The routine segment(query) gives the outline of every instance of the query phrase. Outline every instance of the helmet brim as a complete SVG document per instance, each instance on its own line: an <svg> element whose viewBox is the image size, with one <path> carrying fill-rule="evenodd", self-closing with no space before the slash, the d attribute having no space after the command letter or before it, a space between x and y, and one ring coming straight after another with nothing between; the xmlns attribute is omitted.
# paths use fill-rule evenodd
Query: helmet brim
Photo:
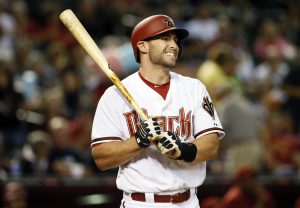
<svg viewBox="0 0 300 208"><path fill-rule="evenodd" d="M148 39L149 38L154 38L159 35L169 32L175 32L177 36L177 37L179 40L180 41L186 38L187 36L188 38L189 32L187 30L180 28L173 27L173 28L166 29L157 33L148 35L144 40Z"/></svg>

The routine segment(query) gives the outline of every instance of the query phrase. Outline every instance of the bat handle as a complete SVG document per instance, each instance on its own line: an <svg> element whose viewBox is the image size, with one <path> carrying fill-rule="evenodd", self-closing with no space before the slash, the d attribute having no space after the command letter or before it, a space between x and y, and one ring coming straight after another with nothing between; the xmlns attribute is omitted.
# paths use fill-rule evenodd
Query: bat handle
<svg viewBox="0 0 300 208"><path fill-rule="evenodd" d="M147 120L148 118L148 116L143 112L145 111L143 111L139 108L137 109L135 109L137 113L143 121Z"/></svg>

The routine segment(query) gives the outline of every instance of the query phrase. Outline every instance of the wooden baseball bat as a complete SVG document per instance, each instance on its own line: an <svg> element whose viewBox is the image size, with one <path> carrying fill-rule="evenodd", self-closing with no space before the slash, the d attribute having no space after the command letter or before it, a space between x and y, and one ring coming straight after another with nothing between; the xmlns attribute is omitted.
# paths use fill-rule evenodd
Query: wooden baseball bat
<svg viewBox="0 0 300 208"><path fill-rule="evenodd" d="M84 49L87 53L92 59L100 68L119 90L125 98L138 114L142 120L145 120L149 117L143 112L129 92L125 87L113 70L111 70L109 65L105 57L99 48L91 37L81 23L72 10L68 9L62 12L59 17L62 22Z"/></svg>

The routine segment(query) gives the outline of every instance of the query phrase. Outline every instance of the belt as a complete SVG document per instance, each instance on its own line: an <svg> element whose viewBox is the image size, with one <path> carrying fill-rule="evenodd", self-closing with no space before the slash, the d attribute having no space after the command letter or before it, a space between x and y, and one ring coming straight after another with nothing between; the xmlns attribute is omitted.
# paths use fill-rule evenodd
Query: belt
<svg viewBox="0 0 300 208"><path fill-rule="evenodd" d="M161 203L181 203L188 200L189 199L191 195L190 190L185 191L185 192L172 195L161 195L153 194L154 202ZM144 193L132 193L131 196L132 199L136 201L139 201L146 202L146 197Z"/></svg>

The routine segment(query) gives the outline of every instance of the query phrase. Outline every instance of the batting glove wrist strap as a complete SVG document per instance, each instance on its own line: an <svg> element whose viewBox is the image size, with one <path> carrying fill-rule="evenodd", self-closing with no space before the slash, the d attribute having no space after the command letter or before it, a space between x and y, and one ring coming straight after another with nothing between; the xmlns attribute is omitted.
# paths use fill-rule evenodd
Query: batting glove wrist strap
<svg viewBox="0 0 300 208"><path fill-rule="evenodd" d="M191 162L195 160L197 153L197 148L195 144L191 143L181 143L179 147L180 151L181 151L181 155L177 158L175 159L180 160L184 160L186 162Z"/></svg>

